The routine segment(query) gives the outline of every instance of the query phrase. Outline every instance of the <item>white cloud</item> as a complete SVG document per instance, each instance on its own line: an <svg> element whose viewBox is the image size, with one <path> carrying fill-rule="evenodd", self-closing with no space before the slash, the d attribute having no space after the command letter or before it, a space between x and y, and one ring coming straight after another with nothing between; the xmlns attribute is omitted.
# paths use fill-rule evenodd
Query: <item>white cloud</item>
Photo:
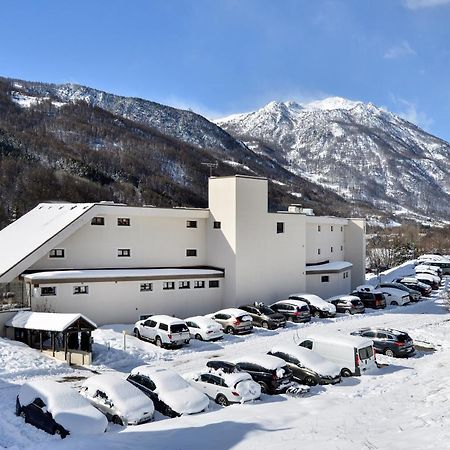
<svg viewBox="0 0 450 450"><path fill-rule="evenodd" d="M434 122L435 121L424 112L418 110L417 105L413 102L391 95L391 97L395 105L398 110L396 113L397 115L422 128L427 131L431 131L431 128Z"/></svg>
<svg viewBox="0 0 450 450"><path fill-rule="evenodd" d="M404 5L408 8L414 10L424 8L440 6L448 4L450 4L450 0L404 0Z"/></svg>
<svg viewBox="0 0 450 450"><path fill-rule="evenodd" d="M394 46L389 49L385 52L384 57L386 59L397 59L409 56L415 55L416 53L415 51L410 45L407 41L401 41L403 42L399 45Z"/></svg>

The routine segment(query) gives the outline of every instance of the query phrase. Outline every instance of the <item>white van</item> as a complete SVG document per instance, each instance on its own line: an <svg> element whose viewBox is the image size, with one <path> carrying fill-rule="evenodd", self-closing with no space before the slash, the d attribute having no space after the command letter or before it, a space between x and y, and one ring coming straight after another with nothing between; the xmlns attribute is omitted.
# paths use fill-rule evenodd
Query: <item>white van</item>
<svg viewBox="0 0 450 450"><path fill-rule="evenodd" d="M372 340L365 338L340 334L336 333L327 335L315 335L304 338L297 344L314 351L323 357L336 363L341 369L341 376L346 377L354 375L359 376L368 371L376 369L375 355Z"/></svg>

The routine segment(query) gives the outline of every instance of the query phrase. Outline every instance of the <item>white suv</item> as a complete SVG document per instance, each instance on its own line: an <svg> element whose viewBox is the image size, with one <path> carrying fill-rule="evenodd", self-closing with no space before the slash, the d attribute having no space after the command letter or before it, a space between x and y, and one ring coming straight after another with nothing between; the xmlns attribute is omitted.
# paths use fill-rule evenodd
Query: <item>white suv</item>
<svg viewBox="0 0 450 450"><path fill-rule="evenodd" d="M137 338L150 340L160 347L179 347L184 344L188 344L190 339L190 334L186 323L184 320L165 315L154 315L146 319L136 322L134 329L134 333Z"/></svg>

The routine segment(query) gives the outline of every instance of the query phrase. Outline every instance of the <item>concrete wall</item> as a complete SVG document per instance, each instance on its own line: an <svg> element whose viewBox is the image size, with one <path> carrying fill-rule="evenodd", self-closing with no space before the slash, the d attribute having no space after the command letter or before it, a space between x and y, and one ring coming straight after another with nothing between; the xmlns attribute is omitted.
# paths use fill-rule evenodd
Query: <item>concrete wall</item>
<svg viewBox="0 0 450 450"><path fill-rule="evenodd" d="M64 283L42 284L32 289L31 305L33 310L63 313L83 313L98 325L117 323L135 323L142 314L163 314L174 315L181 318L213 312L221 307L222 299L223 279L218 278L220 288L208 288L209 281L214 279L204 279L206 288L194 289L192 279L190 289L178 289L178 280L166 280L175 282L175 290L163 290L163 280L148 281L153 283L153 291L140 292L140 285L143 281L98 282L88 283ZM56 286L56 296L40 296L40 287ZM83 284L89 287L88 294L73 294L73 288Z"/></svg>
<svg viewBox="0 0 450 450"><path fill-rule="evenodd" d="M353 289L357 286L365 283L366 251L366 223L364 219L348 219L348 226L344 228L345 240L345 260L350 262L353 264L352 273L352 283L351 288Z"/></svg>
<svg viewBox="0 0 450 450"><path fill-rule="evenodd" d="M318 274L310 274L306 275L306 288L307 292L315 294L325 299L342 294L347 294L351 292L351 270L349 269L348 271L340 273ZM329 278L329 282L322 282L322 276L327 275ZM344 273L348 273L348 278L344 278Z"/></svg>

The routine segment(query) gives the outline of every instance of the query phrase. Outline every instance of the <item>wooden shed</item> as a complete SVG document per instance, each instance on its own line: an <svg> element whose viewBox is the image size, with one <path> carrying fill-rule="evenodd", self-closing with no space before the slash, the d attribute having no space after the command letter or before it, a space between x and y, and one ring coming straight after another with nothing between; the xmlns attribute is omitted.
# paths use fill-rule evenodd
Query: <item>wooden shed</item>
<svg viewBox="0 0 450 450"><path fill-rule="evenodd" d="M97 328L96 324L82 314L56 313L37 312L27 311L21 311L5 323L6 337L15 340L20 341L30 346L58 359L66 361L70 364L83 365L89 365L92 361L92 345L91 332Z"/></svg>

